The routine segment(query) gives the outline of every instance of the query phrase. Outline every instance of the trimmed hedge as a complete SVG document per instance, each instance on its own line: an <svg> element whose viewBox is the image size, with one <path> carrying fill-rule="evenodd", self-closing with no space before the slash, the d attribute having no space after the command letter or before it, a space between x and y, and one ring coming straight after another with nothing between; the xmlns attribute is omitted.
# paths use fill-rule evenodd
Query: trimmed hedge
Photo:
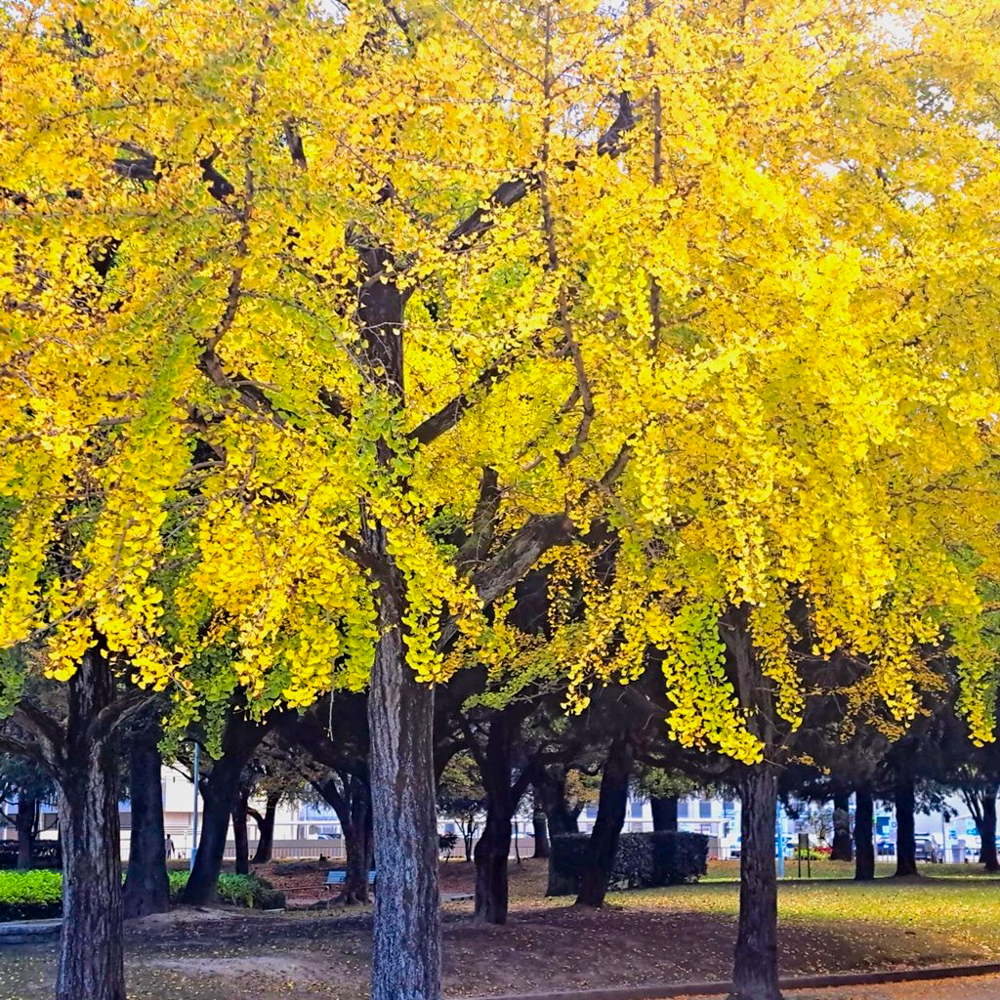
<svg viewBox="0 0 1000 1000"><path fill-rule="evenodd" d="M59 869L62 865L60 846L58 840L36 840L33 845L33 868ZM18 854L18 844L16 840L0 841L0 869L16 869Z"/></svg>
<svg viewBox="0 0 1000 1000"><path fill-rule="evenodd" d="M31 870L27 871L0 871L0 922L34 919L57 918L62 914L62 876L60 872L49 870Z"/></svg>
<svg viewBox="0 0 1000 1000"><path fill-rule="evenodd" d="M36 869L29 871L0 871L0 922L34 919L59 918L62 914L62 872ZM221 901L233 905L261 909L279 909L285 906L285 893L274 889L270 883L253 875L247 876L223 872L219 876L218 893ZM188 871L174 871L168 873L171 900L176 901L188 879Z"/></svg>
<svg viewBox="0 0 1000 1000"><path fill-rule="evenodd" d="M653 887L693 882L707 872L708 836L701 834L668 831L648 833L624 833L620 836L608 888L616 889ZM548 895L565 895L577 893L581 874L588 862L590 834L560 834L552 837Z"/></svg>

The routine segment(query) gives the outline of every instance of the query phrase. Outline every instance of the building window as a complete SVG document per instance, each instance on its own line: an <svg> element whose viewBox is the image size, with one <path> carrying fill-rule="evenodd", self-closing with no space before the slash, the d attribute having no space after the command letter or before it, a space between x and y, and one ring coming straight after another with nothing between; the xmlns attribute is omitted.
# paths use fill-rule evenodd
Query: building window
<svg viewBox="0 0 1000 1000"><path fill-rule="evenodd" d="M585 814L587 818L591 819L595 819L597 816L597 805L590 804L586 806Z"/></svg>
<svg viewBox="0 0 1000 1000"><path fill-rule="evenodd" d="M734 818L735 814L735 804L733 800L725 799L723 802L723 814L725 818Z"/></svg>
<svg viewBox="0 0 1000 1000"><path fill-rule="evenodd" d="M712 804L711 800L701 800L699 804L699 817L703 819L710 818L712 817Z"/></svg>
<svg viewBox="0 0 1000 1000"><path fill-rule="evenodd" d="M643 809L644 803L641 801L632 801L631 806L631 815L633 819L641 819L643 816Z"/></svg>
<svg viewBox="0 0 1000 1000"><path fill-rule="evenodd" d="M678 799L677 810L678 818L685 819L689 817L689 804L687 799Z"/></svg>

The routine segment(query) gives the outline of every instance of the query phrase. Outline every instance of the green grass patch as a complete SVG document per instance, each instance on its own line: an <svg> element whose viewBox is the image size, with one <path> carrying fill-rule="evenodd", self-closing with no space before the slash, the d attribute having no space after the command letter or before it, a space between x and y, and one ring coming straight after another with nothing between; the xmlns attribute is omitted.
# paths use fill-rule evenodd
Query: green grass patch
<svg viewBox="0 0 1000 1000"><path fill-rule="evenodd" d="M912 966L969 961L995 961L1000 959L1000 922L996 919L1000 901L1000 882L995 878L949 878L943 873L937 877L912 880L879 879L863 883L823 880L780 883L779 892L779 924L787 930L794 927L840 945L831 947L832 951L845 947L859 954L870 951L874 965L897 964ZM612 894L608 900L627 909L666 910L679 914L708 914L735 922L739 911L739 887L735 882L719 882Z"/></svg>

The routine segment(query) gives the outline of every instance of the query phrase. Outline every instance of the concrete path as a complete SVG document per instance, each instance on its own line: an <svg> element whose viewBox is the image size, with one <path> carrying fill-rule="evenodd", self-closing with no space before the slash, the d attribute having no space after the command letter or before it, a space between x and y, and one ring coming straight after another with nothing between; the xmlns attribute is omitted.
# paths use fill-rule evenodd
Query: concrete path
<svg viewBox="0 0 1000 1000"><path fill-rule="evenodd" d="M785 991L785 1000L1000 1000L1000 976L988 976L872 986L858 986L819 990ZM701 1000L692 997L685 1000Z"/></svg>

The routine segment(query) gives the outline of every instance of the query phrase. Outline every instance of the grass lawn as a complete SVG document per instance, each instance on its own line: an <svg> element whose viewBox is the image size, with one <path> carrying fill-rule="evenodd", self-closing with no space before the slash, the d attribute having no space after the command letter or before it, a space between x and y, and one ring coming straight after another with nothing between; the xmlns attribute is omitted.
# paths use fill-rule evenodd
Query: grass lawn
<svg viewBox="0 0 1000 1000"><path fill-rule="evenodd" d="M690 886L612 894L603 911L576 910L569 899L544 899L545 863L512 864L512 913L507 927L474 924L468 902L447 904L444 949L446 995L454 997L729 977L739 892L730 863L712 868L709 881ZM362 1000L367 994L370 926L365 912L305 913L280 917L249 915L244 909L215 920L186 910L187 923L164 922L129 933L130 995L139 1000L303 1000ZM934 878L854 884L828 862L815 862L814 873L833 876L808 882L785 881L780 889L781 965L785 975L1000 960L1000 879L949 876L944 866L933 866ZM50 996L54 947L0 950L0 1000L46 1000ZM441 881L446 892L471 888L472 867L461 863L445 864Z"/></svg>

